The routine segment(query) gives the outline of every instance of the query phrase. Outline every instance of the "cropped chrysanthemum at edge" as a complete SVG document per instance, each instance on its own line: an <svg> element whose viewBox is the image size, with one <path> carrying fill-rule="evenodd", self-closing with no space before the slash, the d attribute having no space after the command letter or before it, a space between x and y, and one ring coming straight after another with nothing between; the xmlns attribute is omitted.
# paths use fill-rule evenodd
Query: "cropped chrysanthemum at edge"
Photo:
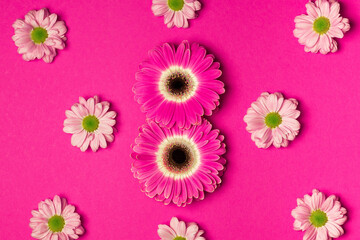
<svg viewBox="0 0 360 240"><path fill-rule="evenodd" d="M206 53L206 49L195 43L190 45L187 41L183 41L176 49L172 44L166 43L149 52L149 58L140 65L139 70L136 75L136 82L133 88L135 95L135 99L141 106L141 110L146 113L147 118L168 127L177 126L181 128L188 128L192 125L196 125L200 124L204 115L211 115L213 110L219 105L219 94L224 93L224 83L218 80L222 73L219 69L220 65L218 62L214 62L214 56Z"/></svg>
<svg viewBox="0 0 360 240"><path fill-rule="evenodd" d="M31 237L42 240L69 240L78 239L80 235L84 234L84 229L81 225L80 215L75 212L75 206L68 204L65 198L60 198L59 196L55 196L53 200L49 199L42 201L38 204L38 209L31 212L33 217L30 220L30 226L32 230Z"/></svg>
<svg viewBox="0 0 360 240"><path fill-rule="evenodd" d="M81 151L86 151L90 145L93 152L97 151L99 147L103 148L107 148L107 142L113 142L114 138L113 132L115 128L113 128L116 123L115 117L117 112L109 111L110 103L106 101L100 102L98 96L95 96L86 100L82 97L79 97L79 103L75 103L71 108L71 110L66 110L65 113L67 119L64 120L64 126L63 131L67 133L73 134L71 138L71 144L74 146L79 147Z"/></svg>
<svg viewBox="0 0 360 240"><path fill-rule="evenodd" d="M161 239L162 240L204 240L206 239L202 236L204 233L204 231L199 229L198 225L194 222L188 223L182 222L184 221L180 221L175 217L173 217L170 222L170 226L163 224L158 225L158 234Z"/></svg>
<svg viewBox="0 0 360 240"><path fill-rule="evenodd" d="M56 49L64 49L66 39L65 34L67 30L64 22L58 20L57 14L54 13L50 14L48 10L45 8L37 11L33 9L27 13L24 20L17 19L13 25L15 31L15 35L12 38L18 48L18 53L21 54L24 60L28 61L36 59L42 59L48 63L52 62L54 58L57 54Z"/></svg>
<svg viewBox="0 0 360 240"><path fill-rule="evenodd" d="M191 203L195 199L204 200L204 192L213 192L220 184L226 161L222 156L225 152L225 145L223 142L224 137L220 135L219 130L212 130L212 126L208 121L204 120L201 125L194 125L188 129L182 129L177 127L169 128L159 126L156 122L150 121L139 129L140 133L136 139L131 156L133 158L132 171L140 183L141 189L149 197L162 202L166 205L171 203L171 202L179 206L184 206Z"/></svg>
<svg viewBox="0 0 360 240"><path fill-rule="evenodd" d="M311 0L306 4L307 15L303 14L295 18L295 25L294 36L297 37L300 44L305 46L304 48L306 52L309 52L326 54L330 52L336 52L338 49L337 41L333 38L343 38L345 32L350 30L349 20L340 16L340 4L335 0L317 0L314 2Z"/></svg>
<svg viewBox="0 0 360 240"><path fill-rule="evenodd" d="M275 93L271 94L264 92L256 101L252 103L245 116L244 120L247 124L246 130L251 133L251 138L255 143L258 148L267 148L273 145L278 148L288 146L288 142L295 139L299 132L300 128L300 124L297 119L300 115L300 111L298 109L297 111L298 101L292 98L286 100L281 93Z"/></svg>
<svg viewBox="0 0 360 240"><path fill-rule="evenodd" d="M347 210L343 207L342 207L340 202L336 196L332 195L326 198L324 194L315 189L314 189L311 196L306 194L303 198L297 198L297 207L291 211L291 215L295 218L294 225L294 230L306 231L303 238L305 240L332 240L333 238L337 238L344 234L344 230L341 226L346 222L347 218L346 214Z"/></svg>
<svg viewBox="0 0 360 240"><path fill-rule="evenodd" d="M199 11L201 8L201 3L196 0L152 0L152 10L155 16L164 16L164 22L169 29L175 26L179 28L188 28L189 26L188 19L195 19L197 16L196 11Z"/></svg>

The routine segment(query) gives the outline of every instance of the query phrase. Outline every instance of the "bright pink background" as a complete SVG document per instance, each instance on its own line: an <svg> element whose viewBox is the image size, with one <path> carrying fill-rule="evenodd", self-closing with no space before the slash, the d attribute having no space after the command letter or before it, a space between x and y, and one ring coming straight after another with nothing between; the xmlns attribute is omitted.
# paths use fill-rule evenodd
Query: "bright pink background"
<svg viewBox="0 0 360 240"><path fill-rule="evenodd" d="M187 221L197 221L206 232L207 239L216 240L248 239L253 240L302 239L302 233L292 230L293 219L289 213L296 205L296 199L316 188L328 194L337 194L349 212L349 220L345 226L346 234L341 239L360 239L359 173L360 165L360 116L360 54L359 20L360 1L341 0L342 14L350 19L352 28L339 43L340 51L326 56L306 53L293 36L294 17L305 12L305 0L249 0L235 1L203 0L203 8L198 19L192 21L189 29L167 29L162 18L153 17L150 0L110 1L79 0L75 1L16 1L0 4L0 53L1 146L0 151L0 238L9 240L30 239L29 219L31 210L37 208L38 201L60 194L77 207L87 231L82 240L110 239L127 239L131 240L158 239L156 231L158 223L168 223L173 215ZM145 123L145 116L133 98L132 87L138 64L146 58L148 50L164 42L180 43L184 39L201 43L221 62L226 91L221 100L220 109L209 119L226 136L228 168L221 187L201 201L184 208L163 205L145 196L131 173L130 146L138 133L138 127ZM250 105L263 91L281 91L285 96L297 98L300 103L302 130L297 139L286 149L256 149L242 119ZM82 96L89 97L96 94L110 102L119 115L115 140L108 149L84 153L70 144L70 136L62 131L65 111ZM66 49L60 52L51 65L42 61L24 62L11 39L13 34L12 23L18 18L23 18L27 11L47 7L65 20L69 30Z"/></svg>

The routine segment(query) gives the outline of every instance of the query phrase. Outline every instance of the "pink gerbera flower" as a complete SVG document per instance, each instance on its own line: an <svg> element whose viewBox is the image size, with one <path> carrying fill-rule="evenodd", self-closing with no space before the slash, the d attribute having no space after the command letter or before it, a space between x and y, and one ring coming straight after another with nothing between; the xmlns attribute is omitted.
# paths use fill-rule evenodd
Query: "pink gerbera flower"
<svg viewBox="0 0 360 240"><path fill-rule="evenodd" d="M281 93L270 94L265 92L254 102L253 102L248 110L244 120L247 124L246 128L251 134L252 139L259 148L267 148L273 144L276 148L288 146L288 141L293 140L298 134L300 128L300 124L296 119L299 117L300 113L297 109L298 102L294 99L285 99Z"/></svg>
<svg viewBox="0 0 360 240"><path fill-rule="evenodd" d="M82 151L86 151L89 145L94 152L98 151L99 145L102 149L107 147L107 142L113 142L114 138L113 131L113 127L116 123L115 118L117 114L113 111L108 111L111 103L104 101L99 103L99 99L96 95L94 98L90 98L86 101L83 97L79 97L79 103L75 103L71 108L71 110L66 110L65 114L67 117L64 122L64 127L63 131L67 133L73 134L71 138L71 145L79 147Z"/></svg>
<svg viewBox="0 0 360 240"><path fill-rule="evenodd" d="M149 59L141 64L139 70L136 75L136 82L133 88L135 95L135 100L142 105L142 111L146 113L147 118L151 119L168 127L175 126L188 128L193 124L200 124L202 115L211 115L213 110L219 105L219 94L224 93L224 83L216 79L221 77L220 64L214 61L214 56L207 54L204 48L195 43L191 45L186 41L183 41L176 50L173 45L166 43L149 52Z"/></svg>
<svg viewBox="0 0 360 240"><path fill-rule="evenodd" d="M153 0L152 9L155 16L164 16L164 22L168 28L172 28L174 25L179 28L186 28L189 26L188 19L193 19L197 17L197 14L194 12L201 9L201 3L196 0Z"/></svg>
<svg viewBox="0 0 360 240"><path fill-rule="evenodd" d="M40 202L38 206L38 210L34 210L31 212L33 216L30 220L30 226L32 229L32 233L31 235L33 238L45 240L69 240L78 239L80 235L84 234L84 229L81 225L81 222L79 214L75 212L75 207L69 204L67 204L66 199L55 196L53 200L49 199Z"/></svg>
<svg viewBox="0 0 360 240"><path fill-rule="evenodd" d="M316 53L319 51L323 54L326 54L330 52L336 52L338 48L337 43L334 38L343 38L345 32L349 31L350 27L348 19L340 16L340 4L335 0L317 0L314 2L310 1L306 5L308 15L303 14L295 18L295 25L294 36L299 38L299 43L306 46L304 51Z"/></svg>
<svg viewBox="0 0 360 240"><path fill-rule="evenodd" d="M38 11L34 10L31 11L25 16L25 20L17 19L13 25L15 30L15 34L12 38L18 48L18 53L22 55L24 60L28 61L36 59L42 59L48 63L52 62L57 53L56 54L56 49L63 49L65 46L66 37L65 36L67 29L63 21L57 21L57 14L49 14L48 10L45 8Z"/></svg>
<svg viewBox="0 0 360 240"><path fill-rule="evenodd" d="M343 225L347 219L346 214L347 212L345 208L341 206L341 204L336 196L332 195L327 198L325 198L324 194L314 189L312 193L312 196L306 195L302 198L297 198L297 207L293 210L292 210L291 214L295 219L294 225L294 229L297 230L305 231L303 239L306 240L330 240L338 237L344 234L344 229L340 226Z"/></svg>
<svg viewBox="0 0 360 240"><path fill-rule="evenodd" d="M208 121L204 120L202 124L198 126L193 126L189 129L183 129L176 127L170 129L160 126L154 122L150 122L140 128L140 133L135 142L136 144L131 155L134 160L132 167L132 171L135 177L139 179L142 191L152 198L158 201L162 201L166 205L172 202L180 207L190 203L195 199L203 200L204 196L204 192L213 192L221 182L220 177L224 170L225 159L221 156L225 153L225 145L223 142L224 137L220 135L218 130L212 130L212 126Z"/></svg>
<svg viewBox="0 0 360 240"><path fill-rule="evenodd" d="M158 234L161 239L162 240L205 240L205 238L201 236L204 232L203 230L199 230L199 228L196 223L188 223L186 226L186 222L180 221L175 217L173 217L170 222L170 226L162 224L161 223L158 227Z"/></svg>

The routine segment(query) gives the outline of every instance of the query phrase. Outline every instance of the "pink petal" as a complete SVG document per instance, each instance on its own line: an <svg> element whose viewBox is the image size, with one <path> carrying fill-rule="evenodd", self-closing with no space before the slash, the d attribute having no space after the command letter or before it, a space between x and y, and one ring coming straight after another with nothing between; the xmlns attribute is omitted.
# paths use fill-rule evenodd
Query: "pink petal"
<svg viewBox="0 0 360 240"><path fill-rule="evenodd" d="M179 223L179 220L175 217L173 217L170 222L170 227L175 230L176 233L179 233L177 231Z"/></svg>
<svg viewBox="0 0 360 240"><path fill-rule="evenodd" d="M174 17L174 23L176 27L180 28L184 27L184 16L182 12L180 11L176 11Z"/></svg>
<svg viewBox="0 0 360 240"><path fill-rule="evenodd" d="M312 226L308 228L305 233L303 237L303 240L318 240L316 239L317 233L316 228Z"/></svg>
<svg viewBox="0 0 360 240"><path fill-rule="evenodd" d="M166 3L164 4L153 4L151 9L155 16L163 16L169 9L168 5Z"/></svg>
<svg viewBox="0 0 360 240"><path fill-rule="evenodd" d="M76 133L72 135L71 140L71 144L74 146L80 147L83 143L85 140L87 136L87 132L84 130L83 129L80 133Z"/></svg>
<svg viewBox="0 0 360 240"><path fill-rule="evenodd" d="M342 227L341 227L337 224L329 221L329 222L326 223L325 227L327 228L329 236L333 238L337 238L345 233L344 232L344 231Z"/></svg>
<svg viewBox="0 0 360 240"><path fill-rule="evenodd" d="M171 23L173 22L173 18L175 14L175 12L171 10L169 10L165 13L164 18L164 23L166 24Z"/></svg>
<svg viewBox="0 0 360 240"><path fill-rule="evenodd" d="M182 11L184 15L187 19L194 19L196 16L195 12L189 5L185 4L182 10Z"/></svg>
<svg viewBox="0 0 360 240"><path fill-rule="evenodd" d="M94 135L94 137L92 141L90 142L90 146L93 152L96 152L98 149L100 145L100 141L98 135Z"/></svg>
<svg viewBox="0 0 360 240"><path fill-rule="evenodd" d="M322 16L327 17L328 19L330 12L330 5L328 1L323 1L321 6L320 8Z"/></svg>
<svg viewBox="0 0 360 240"><path fill-rule="evenodd" d="M161 239L162 240L173 240L176 236L176 234L173 229L172 230L169 226L160 224L158 227L159 227L157 233L158 231L158 234Z"/></svg>
<svg viewBox="0 0 360 240"><path fill-rule="evenodd" d="M327 228L323 226L324 227L317 228L317 231L316 240L328 240L328 237Z"/></svg>
<svg viewBox="0 0 360 240"><path fill-rule="evenodd" d="M61 200L59 196L57 195L56 195L53 200L54 205L55 207L55 211L56 215L61 215L62 211Z"/></svg>
<svg viewBox="0 0 360 240"><path fill-rule="evenodd" d="M315 19L320 16L320 11L315 5L313 2L309 2L304 6L306 6L307 12L307 14L311 16L314 20Z"/></svg>
<svg viewBox="0 0 360 240"><path fill-rule="evenodd" d="M312 31L308 37L307 36L306 42L306 46L308 47L312 47L317 43L318 43L320 37L318 33L317 35L317 33L313 31L313 33Z"/></svg>

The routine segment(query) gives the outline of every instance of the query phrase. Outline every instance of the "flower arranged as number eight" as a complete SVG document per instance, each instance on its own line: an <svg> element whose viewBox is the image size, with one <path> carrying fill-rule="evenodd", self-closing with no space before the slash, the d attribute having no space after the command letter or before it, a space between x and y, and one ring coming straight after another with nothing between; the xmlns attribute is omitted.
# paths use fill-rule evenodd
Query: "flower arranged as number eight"
<svg viewBox="0 0 360 240"><path fill-rule="evenodd" d="M221 182L221 176L224 170L225 159L221 156L225 153L225 145L223 142L224 137L219 134L219 130L212 130L212 126L208 121L204 120L201 125L194 125L188 129L182 129L178 127L169 128L163 127L152 121L140 128L140 133L135 142L131 156L134 160L132 166L132 170L134 177L138 178L143 192L150 197L165 204L173 203L179 206L184 206L191 203L195 199L204 199L204 192L213 192Z"/></svg>
<svg viewBox="0 0 360 240"><path fill-rule="evenodd" d="M222 81L217 80L221 75L220 64L214 61L214 56L206 53L204 48L195 43L190 45L187 41L183 41L176 50L173 45L166 43L149 52L149 59L142 63L139 70L136 75L136 82L133 88L135 95L135 99L141 106L142 111L146 113L147 118L168 127L177 126L181 128L188 128L192 125L200 124L203 115L211 115L213 110L219 105L219 94L224 93L224 85Z"/></svg>

